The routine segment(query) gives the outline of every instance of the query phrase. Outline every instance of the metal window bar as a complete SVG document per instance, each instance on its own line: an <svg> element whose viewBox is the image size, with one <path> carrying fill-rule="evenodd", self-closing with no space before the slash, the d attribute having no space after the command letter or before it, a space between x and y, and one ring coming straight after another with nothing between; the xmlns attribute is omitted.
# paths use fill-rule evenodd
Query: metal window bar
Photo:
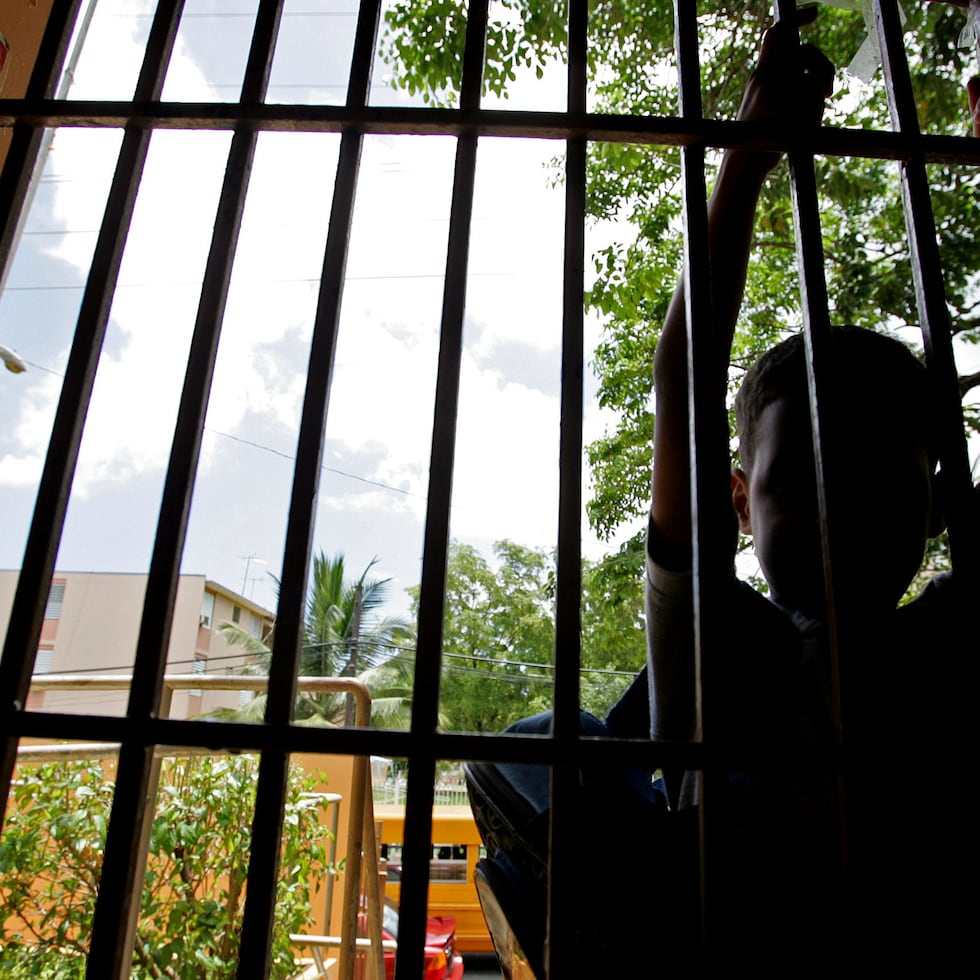
<svg viewBox="0 0 980 980"><path fill-rule="evenodd" d="M574 976L581 962L576 942L565 942L563 937L581 935L581 905L561 900L561 896L574 896L581 886L580 863L575 858L581 846L579 769L576 762L579 733L579 679L580 657L582 454L582 403L584 391L584 312L585 214L587 139L578 136L565 140L565 189L560 438L559 467L558 558L556 576L556 605L554 719L552 735L561 761L552 767L548 881L548 909L546 966L549 976ZM587 94L588 4L583 0L572 0L568 6L568 39L567 110L571 119L584 118Z"/></svg>
<svg viewBox="0 0 980 980"><path fill-rule="evenodd" d="M804 148L789 152L788 160L800 288L810 407L810 424L821 540L821 551L827 638L830 713L835 742L840 746L844 737L838 631L834 587L833 530L828 523L827 470L823 447L824 364L829 363L829 306L824 271L824 261L813 153ZM836 801L838 816L838 853L845 889L848 881L849 867L847 793L843 773L838 771L835 782ZM779 0L776 6L776 17L781 18L794 13L795 3Z"/></svg>
<svg viewBox="0 0 980 980"><path fill-rule="evenodd" d="M125 133L86 286L39 489L0 668L0 685L9 695L2 708L5 712L25 703L34 656L40 635L44 607L38 597L49 589L82 435L83 423L92 392L98 359L105 333L111 301L151 132L136 126L128 126ZM161 4L154 19L135 95L137 101L159 99L182 4ZM17 222L27 189L26 181L6 174L18 165L32 171L43 128L39 126L37 143L25 134L20 140L33 148L30 158L13 155L4 167L4 182L19 192L12 205L9 221ZM44 41L64 56L73 21L53 17ZM0 774L0 804L5 805L13 759L12 747L5 745ZM55 89L60 61L50 69L39 63L34 75L43 69L54 72L44 89L46 96ZM57 45L47 37L54 29L62 32ZM12 260L6 254L4 264Z"/></svg>
<svg viewBox="0 0 980 980"><path fill-rule="evenodd" d="M343 282L362 141L362 132L354 127L343 134L322 271L301 421L286 537L276 634L270 671L266 724L288 730L295 698L305 606L305 599L328 400L338 329ZM288 763L288 749L284 738L276 751L262 754L249 869L250 891L246 902L238 976L265 978L270 964L276 881ZM370 75L370 64L380 12L379 2L362 2L357 24L353 61L346 106L355 110L366 105ZM361 839L351 842L352 853L360 853ZM341 949L342 967L353 951ZM356 767L360 780L369 760ZM356 916L356 904L346 912Z"/></svg>
<svg viewBox="0 0 980 980"><path fill-rule="evenodd" d="M162 0L156 11L136 95L131 102L64 101L52 98L80 3L55 3L26 97L0 102L0 125L12 127L12 140L0 181L0 260L6 265L44 129L61 126L124 127L126 131L78 323L0 666L4 742L0 786L4 801L20 737L81 738L120 742L127 761L118 789L118 812L135 812L151 782L153 755L159 745L242 748L262 752L261 791L255 822L240 977L264 977L267 971L285 762L290 752L306 750L401 755L411 761L406 842L404 937L398 952L398 975L416 976L420 967L433 765L438 758L539 762L556 769L553 854L567 852L573 832L564 778L583 762L643 763L651 757L651 745L580 740L569 728L576 705L578 516L581 440L581 242L585 151L588 139L643 143L683 148L688 258L704 253L704 148L749 144L779 146L792 152L800 258L813 375L819 375L819 234L810 160L816 154L894 159L900 163L916 286L929 364L947 425L941 460L952 485L950 536L957 563L977 554L977 531L968 514L970 482L925 166L936 162L978 165L978 151L961 138L921 135L915 122L895 0L875 0L894 132L818 131L802 146L787 146L785 135L700 117L693 2L676 0L681 106L679 119L588 115L584 105L586 3L571 3L569 34L569 103L567 112L505 112L480 108L479 95L487 0L470 3L463 99L459 110L376 108L365 105L380 4L361 3L348 97L345 106L266 105L261 101L282 4L261 3L246 86L237 104L177 104L158 101L182 3ZM459 139L444 302L420 611L417 692L411 732L317 731L290 725L318 472L361 140L364 133L456 135ZM565 335L562 376L561 515L555 736L551 739L455 735L435 732L448 522L471 193L477 139L489 135L567 140ZM213 358L247 176L250 145L258 131L342 132L343 136L314 333L283 567L283 584L266 725L212 724L166 719L161 688L164 643L149 638L152 623L166 632ZM148 140L155 128L234 131L221 217L216 228L161 512L129 714L124 719L44 714L23 710L108 309ZM107 870L93 942L92 977L127 976L121 914L130 903L139 850L132 840L118 844ZM555 859L550 923L554 935L575 907ZM659 757L697 768L708 758L698 747L664 746ZM700 487L700 452L710 452L712 421L705 419L707 438L692 440ZM572 947L553 951L551 975L562 976ZM710 569L699 575L699 609L710 601ZM714 532L700 507L697 549ZM711 644L706 618L698 616L702 657ZM692 352L694 389L703 383L696 347ZM710 688L707 683L705 715L710 730Z"/></svg>
<svg viewBox="0 0 980 980"><path fill-rule="evenodd" d="M28 196L44 135L43 129L30 123L13 121L12 136L6 163L0 178L0 269L8 269L17 232ZM81 0L70 3L53 4L26 93L26 100L51 99L55 95ZM0 284L4 277L0 273Z"/></svg>
<svg viewBox="0 0 980 980"><path fill-rule="evenodd" d="M727 462L728 426L723 407L728 363L719 362L716 344L708 325L713 324L708 247L704 144L697 143L681 148L685 239L684 268L688 334L688 383L689 451L691 465L694 602L696 675L699 679L697 713L702 736L709 744L713 736L711 696L714 692L712 666L723 655L721 622L707 615L721 593L726 569L719 567L716 556L724 554L725 521L730 504L724 492L729 477L719 469ZM679 108L681 117L697 127L703 120L695 5L675 0L675 42L679 76ZM702 943L710 936L712 902L710 868L720 828L711 822L711 803L717 781L710 770L702 775L703 804L700 810L701 930Z"/></svg>
<svg viewBox="0 0 980 980"><path fill-rule="evenodd" d="M452 483L461 364L466 285L478 139L477 129L467 127L458 134L453 180L430 458L430 481L426 511L418 622L418 634L411 723L413 748L408 771L399 930L409 939L396 953L396 972L412 976L422 972L431 834L431 814L437 755L433 738L437 725L439 686ZM460 115L465 119L480 109L489 0L477 0L468 4L460 98Z"/></svg>
<svg viewBox="0 0 980 980"><path fill-rule="evenodd" d="M911 139L911 152L900 162L905 220L911 246L913 277L927 363L940 426L940 457L947 490L946 504L951 556L956 566L976 577L980 572L980 536L966 442L964 437L962 403L953 355L951 324L945 294L941 261L926 171L925 140L921 137L902 36L897 0L875 0L874 9L893 128Z"/></svg>
<svg viewBox="0 0 980 980"><path fill-rule="evenodd" d="M257 135L255 129L242 122L236 129L230 147L198 309L151 562L126 716L139 725L155 715L160 702L178 578L217 347ZM89 968L106 977L124 976L130 967L137 919L138 882L142 879L151 810L147 803L154 798L160 769L150 746L127 742L120 751L117 779L95 914ZM245 104L262 101L267 86L281 10L277 0L262 0L259 6L240 99ZM176 3L167 20L169 46L173 44L183 3ZM154 94L159 97L164 72L160 71ZM143 134L144 155L148 144L148 133Z"/></svg>

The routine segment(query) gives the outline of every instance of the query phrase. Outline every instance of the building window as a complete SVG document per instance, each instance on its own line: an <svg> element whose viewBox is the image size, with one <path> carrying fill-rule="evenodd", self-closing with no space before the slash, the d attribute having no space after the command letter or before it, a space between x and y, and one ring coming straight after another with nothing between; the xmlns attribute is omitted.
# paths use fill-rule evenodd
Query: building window
<svg viewBox="0 0 980 980"><path fill-rule="evenodd" d="M232 611L232 622L236 624L240 623L241 612L241 608L235 604Z"/></svg>
<svg viewBox="0 0 980 980"><path fill-rule="evenodd" d="M200 622L200 626L204 628L211 629L213 621L215 598L213 593L205 592L202 599Z"/></svg>
<svg viewBox="0 0 980 980"><path fill-rule="evenodd" d="M47 674L51 672L53 650L42 648L37 651L33 674Z"/></svg>
<svg viewBox="0 0 980 980"><path fill-rule="evenodd" d="M248 632L251 636L257 639L261 639L263 630L262 629L263 623L262 619L254 614L251 613Z"/></svg>

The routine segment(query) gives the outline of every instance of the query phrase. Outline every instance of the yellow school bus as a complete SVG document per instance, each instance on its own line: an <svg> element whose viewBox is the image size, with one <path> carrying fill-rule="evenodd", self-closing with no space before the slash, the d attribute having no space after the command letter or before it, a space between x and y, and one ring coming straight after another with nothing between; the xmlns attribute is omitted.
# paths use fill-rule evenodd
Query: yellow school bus
<svg viewBox="0 0 980 980"><path fill-rule="evenodd" d="M462 953L493 953L493 944L479 903L474 880L474 871L477 861L485 852L469 805L437 805L432 812L432 853L428 891L428 916L451 915L456 919L457 949ZM380 845L386 871L385 894L396 902L400 899L402 852L404 829L404 806L374 804L375 821L380 825Z"/></svg>

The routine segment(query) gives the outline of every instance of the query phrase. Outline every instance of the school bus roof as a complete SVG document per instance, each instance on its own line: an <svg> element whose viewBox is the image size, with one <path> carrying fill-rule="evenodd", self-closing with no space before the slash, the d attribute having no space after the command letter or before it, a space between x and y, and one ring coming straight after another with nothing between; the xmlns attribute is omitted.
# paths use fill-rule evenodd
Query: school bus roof
<svg viewBox="0 0 980 980"><path fill-rule="evenodd" d="M476 844L482 843L470 807L465 804L460 805L437 805L432 810L433 841L437 843ZM400 842L403 837L405 805L375 804L374 809L375 820L382 821L382 843Z"/></svg>

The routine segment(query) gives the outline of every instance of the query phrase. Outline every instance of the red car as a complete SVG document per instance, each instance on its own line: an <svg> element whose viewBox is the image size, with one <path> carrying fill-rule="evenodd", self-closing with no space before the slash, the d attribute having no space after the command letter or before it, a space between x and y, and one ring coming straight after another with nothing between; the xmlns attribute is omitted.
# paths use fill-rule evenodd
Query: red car
<svg viewBox="0 0 980 980"><path fill-rule="evenodd" d="M456 922L453 916L428 917L424 950L425 964L423 980L462 980L464 973L463 957L456 952ZM384 940L397 941L399 919L398 906L386 897L383 909L382 931ZM385 980L393 980L395 969L395 949L384 948ZM364 958L358 955L355 965L355 980L359 980L364 974ZM358 933L363 936L367 934L366 919L363 913L359 916Z"/></svg>

